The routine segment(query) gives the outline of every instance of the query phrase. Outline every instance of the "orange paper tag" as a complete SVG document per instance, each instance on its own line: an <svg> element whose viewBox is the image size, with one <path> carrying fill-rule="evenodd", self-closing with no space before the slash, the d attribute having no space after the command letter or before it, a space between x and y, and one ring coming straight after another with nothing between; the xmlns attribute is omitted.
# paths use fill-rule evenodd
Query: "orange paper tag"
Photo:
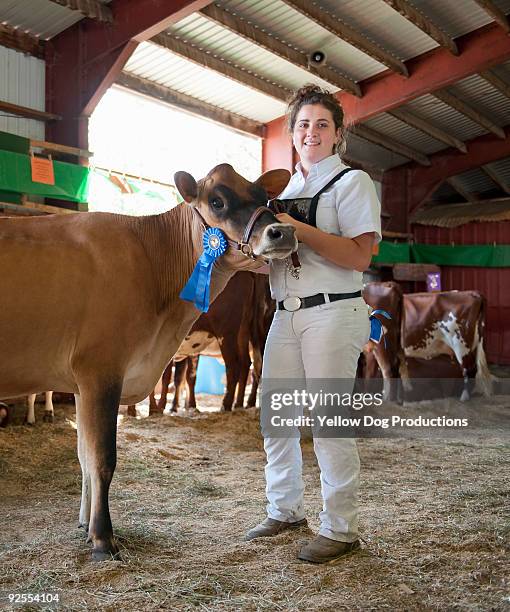
<svg viewBox="0 0 510 612"><path fill-rule="evenodd" d="M378 255L379 253L379 243L375 244L374 244L372 248L372 255Z"/></svg>
<svg viewBox="0 0 510 612"><path fill-rule="evenodd" d="M53 162L51 157L48 159L39 157L31 156L31 168L32 180L33 182L42 183L50 185L54 185L55 183Z"/></svg>

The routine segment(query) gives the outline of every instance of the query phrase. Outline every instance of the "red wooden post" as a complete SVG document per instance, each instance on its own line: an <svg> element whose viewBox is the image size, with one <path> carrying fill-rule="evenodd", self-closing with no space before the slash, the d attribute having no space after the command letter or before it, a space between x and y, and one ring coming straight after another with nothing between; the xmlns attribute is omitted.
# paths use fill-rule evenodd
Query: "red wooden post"
<svg viewBox="0 0 510 612"><path fill-rule="evenodd" d="M173 23L209 4L209 0L173 0L169 2L158 0L115 0L109 5L113 14L113 24L84 19L67 29L46 44L46 107L48 111L63 116L62 120L47 124L46 138L57 143L88 149L88 119L101 97L115 81L127 60L140 42L147 40Z"/></svg>

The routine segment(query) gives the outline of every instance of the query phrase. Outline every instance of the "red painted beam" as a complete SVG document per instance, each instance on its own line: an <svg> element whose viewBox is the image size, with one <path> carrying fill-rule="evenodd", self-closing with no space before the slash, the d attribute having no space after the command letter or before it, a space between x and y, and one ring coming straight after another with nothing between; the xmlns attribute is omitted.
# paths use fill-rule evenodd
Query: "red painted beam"
<svg viewBox="0 0 510 612"><path fill-rule="evenodd" d="M501 63L510 58L510 37L497 25L492 24L455 39L460 55L454 56L446 49L440 47L405 62L410 74L409 78L387 71L382 74L360 83L363 95L360 99L346 92L339 93L338 96L343 106L347 125L364 121L380 113L390 110L435 90L451 85L457 81Z"/></svg>
<svg viewBox="0 0 510 612"><path fill-rule="evenodd" d="M287 129L286 121L286 117L281 117L266 124L265 128L266 132L262 145L262 159L263 171L279 168L287 169L292 173L294 170L294 157L292 141Z"/></svg>
<svg viewBox="0 0 510 612"><path fill-rule="evenodd" d="M382 184L382 209L389 214L389 219L385 225L384 229L388 231L401 232L408 232L408 216L407 212L408 184L408 171L405 166L401 166L384 172Z"/></svg>
<svg viewBox="0 0 510 612"><path fill-rule="evenodd" d="M209 4L209 0L115 0L109 5L113 15L113 24L84 20L67 29L46 44L46 107L48 111L63 116L62 121L48 125L46 138L57 142L86 149L88 144L87 121L101 97L115 81L124 65L139 43L150 38L173 23Z"/></svg>
<svg viewBox="0 0 510 612"><path fill-rule="evenodd" d="M383 187L382 200L383 208L389 212L391 216L390 223L387 229L398 231L409 231L408 215L429 200L434 191L448 178L479 167L506 157L510 157L510 125L505 128L506 138L503 140L492 134L483 135L467 142L467 153L465 154L453 148L443 150L429 156L431 167L424 167L414 163L397 167L385 172L383 176Z"/></svg>
<svg viewBox="0 0 510 612"><path fill-rule="evenodd" d="M408 185L412 186L408 200L408 208L410 212L414 210L427 200L442 182L449 177L471 170L506 157L510 156L510 126L506 126L505 130L506 138L503 140L492 134L486 134L466 142L468 152L464 154L456 149L451 148L441 151L429 156L432 165L427 168L412 164L407 167L408 179Z"/></svg>

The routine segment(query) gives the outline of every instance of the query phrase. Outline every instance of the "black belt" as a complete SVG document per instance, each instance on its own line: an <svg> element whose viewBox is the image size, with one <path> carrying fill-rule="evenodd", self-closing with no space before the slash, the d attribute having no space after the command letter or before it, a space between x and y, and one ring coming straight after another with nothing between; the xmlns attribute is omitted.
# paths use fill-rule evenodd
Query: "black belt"
<svg viewBox="0 0 510 612"><path fill-rule="evenodd" d="M277 302L277 310L285 310L293 312L300 309L312 307L330 302L347 299L361 297L361 290L358 291L349 293L329 294L320 293L315 295L303 298L295 297L289 297L284 299L283 301ZM324 297L327 295L329 300Z"/></svg>

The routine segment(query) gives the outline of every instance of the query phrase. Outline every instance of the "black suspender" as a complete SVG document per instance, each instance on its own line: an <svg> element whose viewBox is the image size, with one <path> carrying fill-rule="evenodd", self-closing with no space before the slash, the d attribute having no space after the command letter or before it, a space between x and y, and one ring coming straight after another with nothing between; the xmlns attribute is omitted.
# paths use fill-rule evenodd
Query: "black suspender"
<svg viewBox="0 0 510 612"><path fill-rule="evenodd" d="M308 223L314 227L316 227L316 214L318 203L320 196L339 180L347 173L356 169L354 168L346 168L330 180L311 200L309 211L308 219Z"/></svg>

